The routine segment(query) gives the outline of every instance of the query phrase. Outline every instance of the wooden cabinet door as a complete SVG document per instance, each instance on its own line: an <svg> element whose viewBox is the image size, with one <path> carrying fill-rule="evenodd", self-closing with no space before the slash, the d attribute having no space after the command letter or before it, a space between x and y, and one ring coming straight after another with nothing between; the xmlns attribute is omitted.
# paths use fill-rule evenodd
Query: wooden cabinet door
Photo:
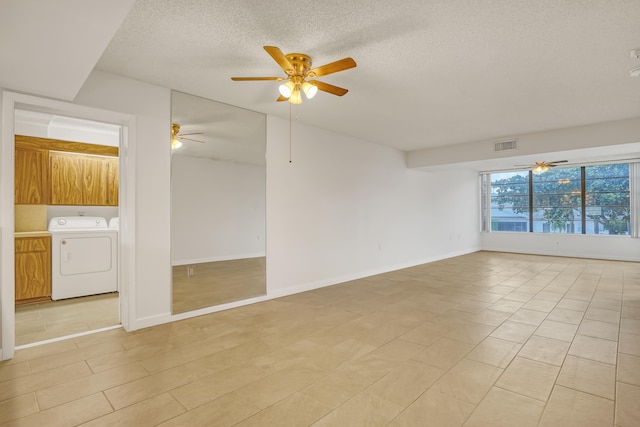
<svg viewBox="0 0 640 427"><path fill-rule="evenodd" d="M107 170L107 190L106 205L111 206L118 206L119 198L119 157L105 157Z"/></svg>
<svg viewBox="0 0 640 427"><path fill-rule="evenodd" d="M47 300L51 295L51 267L50 244L50 237L31 237L27 238L15 238L15 299L17 302L23 300Z"/></svg>
<svg viewBox="0 0 640 427"><path fill-rule="evenodd" d="M87 156L81 156L83 185L82 188L82 204L88 206L102 206L107 205L107 165L105 157Z"/></svg>
<svg viewBox="0 0 640 427"><path fill-rule="evenodd" d="M50 203L53 205L83 205L83 201L82 188L83 184L82 175L82 158L76 154L69 154L61 152L49 152L49 159L51 191Z"/></svg>
<svg viewBox="0 0 640 427"><path fill-rule="evenodd" d="M39 204L43 205L49 203L49 196L48 151L46 150L15 148L15 204Z"/></svg>

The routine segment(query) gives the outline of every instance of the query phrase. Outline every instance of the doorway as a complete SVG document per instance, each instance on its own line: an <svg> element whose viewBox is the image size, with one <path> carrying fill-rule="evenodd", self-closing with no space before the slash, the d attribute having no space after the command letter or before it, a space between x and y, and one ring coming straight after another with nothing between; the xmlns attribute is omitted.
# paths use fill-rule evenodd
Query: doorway
<svg viewBox="0 0 640 427"><path fill-rule="evenodd" d="M119 326L119 298L117 278L118 229L109 225L119 223L118 187L119 153L121 126L73 117L16 108L14 124L15 142L15 232L16 244L15 263L16 315L15 332L17 348L64 337ZM73 242L103 242L100 246L103 250L72 250L68 243ZM81 236L72 224L95 227L83 230ZM71 271L70 267L79 263L82 268ZM64 292L70 287L75 287L72 292ZM61 220L65 226L58 225Z"/></svg>
<svg viewBox="0 0 640 427"><path fill-rule="evenodd" d="M24 112L33 115L45 115L58 117L62 120L93 122L95 125L115 127L117 136L117 143L124 152L131 152L135 141L134 135L130 131L136 119L130 115L118 113L20 94L5 92L2 95L2 144L0 148L0 194L3 198L0 200L1 260L2 269L0 287L1 312L2 316L1 335L2 350L0 360L9 359L13 356L17 344L25 344L22 339L16 340L16 315L21 316L21 309L16 310L15 299L15 260L14 231L17 224L14 201L14 181L15 167L14 163L15 135L25 131L24 124L18 124L15 118ZM60 320L58 337L43 337L48 342L121 326L128 330L130 316L129 309L134 305L129 303L129 278L134 266L124 262L135 249L132 208L134 193L133 184L132 157L118 155L119 163L126 165L118 171L119 196L115 216L119 217L120 229L118 239L117 270L118 288L114 305L113 296L92 297L83 302L80 297L72 303L82 303L85 307L76 311L83 312L93 311L90 307L106 302L101 300L112 300L106 303L114 307L116 321L108 320L104 323L89 321L87 327L79 328L77 324L71 327L61 326L64 315L60 315ZM67 308L58 308L59 312L66 315L72 312ZM68 299L59 307L71 305ZM47 216L61 213L55 210ZM86 215L87 210L78 211Z"/></svg>

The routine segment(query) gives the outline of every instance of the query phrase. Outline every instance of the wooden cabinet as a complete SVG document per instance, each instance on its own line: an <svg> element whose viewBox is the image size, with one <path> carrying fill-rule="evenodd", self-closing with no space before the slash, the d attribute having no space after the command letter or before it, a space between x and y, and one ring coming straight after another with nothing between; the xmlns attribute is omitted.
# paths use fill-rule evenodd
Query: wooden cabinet
<svg viewBox="0 0 640 427"><path fill-rule="evenodd" d="M51 295L51 240L50 236L44 236L42 237L17 237L15 240L15 299L17 304L26 303L45 300L49 300Z"/></svg>
<svg viewBox="0 0 640 427"><path fill-rule="evenodd" d="M45 205L49 203L49 193L48 154L48 150L16 147L15 152L15 204L34 204Z"/></svg>
<svg viewBox="0 0 640 427"><path fill-rule="evenodd" d="M113 206L118 206L118 158L51 151L49 155L50 163L51 199L51 205Z"/></svg>
<svg viewBox="0 0 640 427"><path fill-rule="evenodd" d="M106 146L26 136L15 135L15 204L65 205L84 206L118 206L118 147Z"/></svg>

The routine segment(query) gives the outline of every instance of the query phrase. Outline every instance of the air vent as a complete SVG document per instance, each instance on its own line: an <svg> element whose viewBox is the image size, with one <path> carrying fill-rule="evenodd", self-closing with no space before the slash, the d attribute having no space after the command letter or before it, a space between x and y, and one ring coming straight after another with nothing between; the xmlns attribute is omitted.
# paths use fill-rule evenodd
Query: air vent
<svg viewBox="0 0 640 427"><path fill-rule="evenodd" d="M495 142L494 151L514 150L517 149L517 140L512 140L510 141Z"/></svg>

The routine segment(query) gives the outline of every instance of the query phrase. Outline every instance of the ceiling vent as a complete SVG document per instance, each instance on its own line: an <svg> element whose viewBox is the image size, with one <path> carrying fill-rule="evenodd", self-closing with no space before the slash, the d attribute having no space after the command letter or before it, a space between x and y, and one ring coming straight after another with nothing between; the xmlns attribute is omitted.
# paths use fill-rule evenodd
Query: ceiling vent
<svg viewBox="0 0 640 427"><path fill-rule="evenodd" d="M513 150L517 149L517 140L509 140L511 141L506 141L496 142L494 146L494 150L495 152L508 150Z"/></svg>

